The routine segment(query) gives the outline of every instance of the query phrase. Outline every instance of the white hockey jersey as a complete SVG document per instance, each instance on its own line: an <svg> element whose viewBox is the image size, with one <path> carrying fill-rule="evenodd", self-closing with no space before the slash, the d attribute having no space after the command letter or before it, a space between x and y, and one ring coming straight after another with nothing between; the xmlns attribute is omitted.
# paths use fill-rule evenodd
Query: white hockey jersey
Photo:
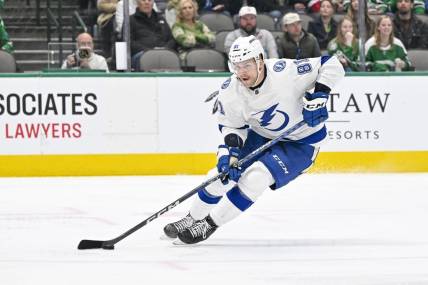
<svg viewBox="0 0 428 285"><path fill-rule="evenodd" d="M215 106L221 131L224 137L230 133L237 133L245 142L248 127L261 136L271 139L278 137L287 129L302 120L303 98L306 92L312 92L316 82L322 83L332 89L339 80L344 77L344 69L336 57L325 56L298 60L288 59L265 59L267 75L262 85L254 90L247 88L233 75L221 85ZM313 128L305 125L290 135L285 139L314 144L321 142L326 136L326 130L323 123Z"/></svg>

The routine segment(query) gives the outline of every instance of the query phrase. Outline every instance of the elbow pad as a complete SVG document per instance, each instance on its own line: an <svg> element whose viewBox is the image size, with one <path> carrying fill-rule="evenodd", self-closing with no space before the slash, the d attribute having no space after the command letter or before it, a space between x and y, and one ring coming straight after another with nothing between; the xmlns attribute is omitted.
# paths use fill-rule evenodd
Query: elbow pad
<svg viewBox="0 0 428 285"><path fill-rule="evenodd" d="M232 147L242 148L243 144L243 140L242 139L239 135L232 133L230 133L224 137L224 141L227 146Z"/></svg>

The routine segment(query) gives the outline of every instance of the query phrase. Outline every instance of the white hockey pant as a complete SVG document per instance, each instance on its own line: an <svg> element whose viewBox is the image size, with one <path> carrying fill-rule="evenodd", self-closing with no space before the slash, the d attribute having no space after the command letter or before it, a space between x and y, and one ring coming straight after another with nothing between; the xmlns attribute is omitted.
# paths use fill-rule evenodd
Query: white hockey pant
<svg viewBox="0 0 428 285"><path fill-rule="evenodd" d="M192 217L196 219L202 219L209 214L217 225L222 225L236 217L252 205L270 185L274 184L274 179L263 163L257 161L245 170L237 183L231 181L225 186L219 179L199 192L190 210ZM208 173L208 178L217 174L217 169L215 168Z"/></svg>

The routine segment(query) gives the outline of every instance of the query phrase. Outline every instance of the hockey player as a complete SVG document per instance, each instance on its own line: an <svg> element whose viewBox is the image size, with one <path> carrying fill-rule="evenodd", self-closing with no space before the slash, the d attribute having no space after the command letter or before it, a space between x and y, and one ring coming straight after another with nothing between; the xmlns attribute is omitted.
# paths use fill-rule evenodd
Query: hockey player
<svg viewBox="0 0 428 285"><path fill-rule="evenodd" d="M326 128L323 122L329 117L326 106L330 90L344 75L343 67L336 57L326 56L299 60L285 59L265 59L262 44L253 36L237 38L232 45L229 54L229 67L234 74L222 84L217 100L214 107L218 117L219 127L225 142L219 146L217 167L208 173L209 178L221 172L228 174L224 180L219 180L200 190L191 207L188 215L179 221L165 225L164 232L170 238L179 238L183 243L192 244L205 240L221 226L235 218L250 207L266 189L279 189L309 169L318 153L318 145L326 136ZM302 119L307 123L292 134L240 168L234 167L234 163L268 141L276 137Z"/></svg>

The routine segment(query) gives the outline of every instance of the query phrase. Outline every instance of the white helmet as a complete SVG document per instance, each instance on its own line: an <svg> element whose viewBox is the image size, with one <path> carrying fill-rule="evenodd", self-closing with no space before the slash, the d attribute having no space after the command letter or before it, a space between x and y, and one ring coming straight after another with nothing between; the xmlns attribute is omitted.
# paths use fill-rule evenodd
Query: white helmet
<svg viewBox="0 0 428 285"><path fill-rule="evenodd" d="M228 62L229 70L234 73L239 79L238 74L236 70L234 65L247 60L251 59L255 59L256 66L257 72L257 77L254 83L255 84L258 82L261 72L259 71L260 67L261 60L265 58L264 52L264 48L260 42L255 36L252 35L247 37L240 37L235 40L232 45L229 52L229 60Z"/></svg>
<svg viewBox="0 0 428 285"><path fill-rule="evenodd" d="M231 46L229 53L229 59L230 63L238 63L250 59L254 58L257 63L260 59L265 58L264 49L259 40L254 36L253 35L246 37L240 37L235 40Z"/></svg>

